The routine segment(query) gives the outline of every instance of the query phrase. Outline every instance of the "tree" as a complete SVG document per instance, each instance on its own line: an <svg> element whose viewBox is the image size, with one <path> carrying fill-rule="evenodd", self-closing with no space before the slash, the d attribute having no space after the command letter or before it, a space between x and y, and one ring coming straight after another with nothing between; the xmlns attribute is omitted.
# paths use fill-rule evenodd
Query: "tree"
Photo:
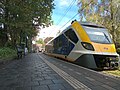
<svg viewBox="0 0 120 90"><path fill-rule="evenodd" d="M84 0L79 0L78 7L79 5L80 9L84 7L87 3L88 5L88 1L90 2L91 1L91 2L83 11L79 11L80 15L83 17L88 21L93 22L104 25L109 30L113 37L113 41L115 42L115 45L120 37L119 35L120 31L120 0ZM82 18L81 19L82 21Z"/></svg>
<svg viewBox="0 0 120 90"><path fill-rule="evenodd" d="M29 39L37 35L38 32L35 27L37 26L35 25L42 25L42 23L46 23L44 24L49 25L51 22L51 16L52 10L54 7L54 5L53 0L47 0L49 1L43 0L1 0L0 3L0 10L2 10L2 18L0 18L1 23L3 23L5 28L4 29L3 31L0 31L0 33L4 31L7 36L5 42L3 46L4 46L7 40L7 44L8 42L13 46L17 45L15 44L21 42L22 42L26 41L25 40L27 36ZM3 40L3 38L1 35L0 38L2 38ZM1 44L1 40L0 42Z"/></svg>
<svg viewBox="0 0 120 90"><path fill-rule="evenodd" d="M6 28L5 25L5 18L4 20L5 16L5 11L4 10L5 8L3 4L3 0L1 0L0 3L0 42L3 42L1 43L0 43L2 46L6 43L4 42L7 42L8 38L7 35L7 31L3 29Z"/></svg>
<svg viewBox="0 0 120 90"><path fill-rule="evenodd" d="M35 42L38 44L44 44L44 42L42 38L41 38Z"/></svg>

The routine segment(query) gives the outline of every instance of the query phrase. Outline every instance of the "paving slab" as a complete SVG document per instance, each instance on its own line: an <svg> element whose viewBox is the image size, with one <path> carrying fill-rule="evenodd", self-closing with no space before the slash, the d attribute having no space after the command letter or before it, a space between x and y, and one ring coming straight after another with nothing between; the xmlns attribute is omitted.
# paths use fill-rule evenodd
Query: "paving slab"
<svg viewBox="0 0 120 90"><path fill-rule="evenodd" d="M61 77L50 67L41 59L40 59L38 54L37 53L33 53L31 54L30 54L21 59L13 61L10 63L5 65L0 68L0 90L67 90L68 87L70 89L73 90L75 89L66 81Z"/></svg>
<svg viewBox="0 0 120 90"><path fill-rule="evenodd" d="M44 61L48 62L48 63L50 66L56 68L56 72L58 72L59 73L60 72L61 73L61 77L63 73L60 72L60 70L62 70L62 72L64 71L64 73L67 73L67 74L64 74L64 76L63 77L67 75L68 76L72 77L72 78L67 78L67 79L71 79L73 78L76 79L76 80L73 80L74 83L71 84L75 86L75 85L78 85L79 82L81 84L81 86L84 86L85 85L85 87L87 86L88 88L86 88L91 90L120 90L120 78L119 77L113 77L114 76L107 75L97 71L94 71L94 70L89 69L79 66L69 62L67 62L63 60L57 59L58 58L51 57L46 55L48 55L40 54L41 57L45 59ZM76 81L77 83L74 85L75 82L74 81ZM82 87L81 88L80 90L84 90L84 89L82 89ZM60 70L57 70L60 69ZM80 81L78 82L78 81ZM56 66L56 67L55 67ZM77 81L76 80L77 80ZM79 89L78 90L79 90Z"/></svg>
<svg viewBox="0 0 120 90"><path fill-rule="evenodd" d="M70 63L62 61L61 60L50 57L43 54L36 53L32 53L21 59L13 61L10 63L5 65L0 68L0 90L120 90L120 79L116 78L118 79L113 78L97 73L94 71L83 68L79 66L74 65Z"/></svg>

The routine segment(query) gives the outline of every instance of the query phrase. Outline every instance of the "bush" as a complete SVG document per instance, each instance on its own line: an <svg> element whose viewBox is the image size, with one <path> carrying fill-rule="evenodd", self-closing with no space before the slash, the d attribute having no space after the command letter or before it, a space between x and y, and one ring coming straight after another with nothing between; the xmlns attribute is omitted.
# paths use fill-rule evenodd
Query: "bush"
<svg viewBox="0 0 120 90"><path fill-rule="evenodd" d="M117 48L117 53L120 54L120 48Z"/></svg>
<svg viewBox="0 0 120 90"><path fill-rule="evenodd" d="M16 50L14 50L8 47L2 47L4 48L0 48L0 59L8 59L12 58L16 56Z"/></svg>

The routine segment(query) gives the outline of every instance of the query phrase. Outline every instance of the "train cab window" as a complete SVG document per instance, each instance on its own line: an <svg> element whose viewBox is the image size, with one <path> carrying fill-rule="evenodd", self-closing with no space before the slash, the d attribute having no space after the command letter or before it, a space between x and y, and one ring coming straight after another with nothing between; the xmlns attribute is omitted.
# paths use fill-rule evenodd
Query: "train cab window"
<svg viewBox="0 0 120 90"><path fill-rule="evenodd" d="M70 29L66 31L65 34L69 39L75 43L79 42L78 41L78 38L75 32L71 29Z"/></svg>

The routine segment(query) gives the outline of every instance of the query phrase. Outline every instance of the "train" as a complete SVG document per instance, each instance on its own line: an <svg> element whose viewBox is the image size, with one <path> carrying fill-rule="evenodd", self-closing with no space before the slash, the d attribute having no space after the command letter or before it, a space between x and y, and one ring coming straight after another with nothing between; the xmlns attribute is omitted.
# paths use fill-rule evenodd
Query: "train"
<svg viewBox="0 0 120 90"><path fill-rule="evenodd" d="M115 45L112 40L111 34L108 31L104 26L88 22L80 22L75 20L71 22L71 25L70 25L66 28L57 36L48 42L45 46L45 54L56 57L61 58L68 61L72 62L84 67L94 69L118 69L119 67L119 54L117 54L116 50Z"/></svg>

